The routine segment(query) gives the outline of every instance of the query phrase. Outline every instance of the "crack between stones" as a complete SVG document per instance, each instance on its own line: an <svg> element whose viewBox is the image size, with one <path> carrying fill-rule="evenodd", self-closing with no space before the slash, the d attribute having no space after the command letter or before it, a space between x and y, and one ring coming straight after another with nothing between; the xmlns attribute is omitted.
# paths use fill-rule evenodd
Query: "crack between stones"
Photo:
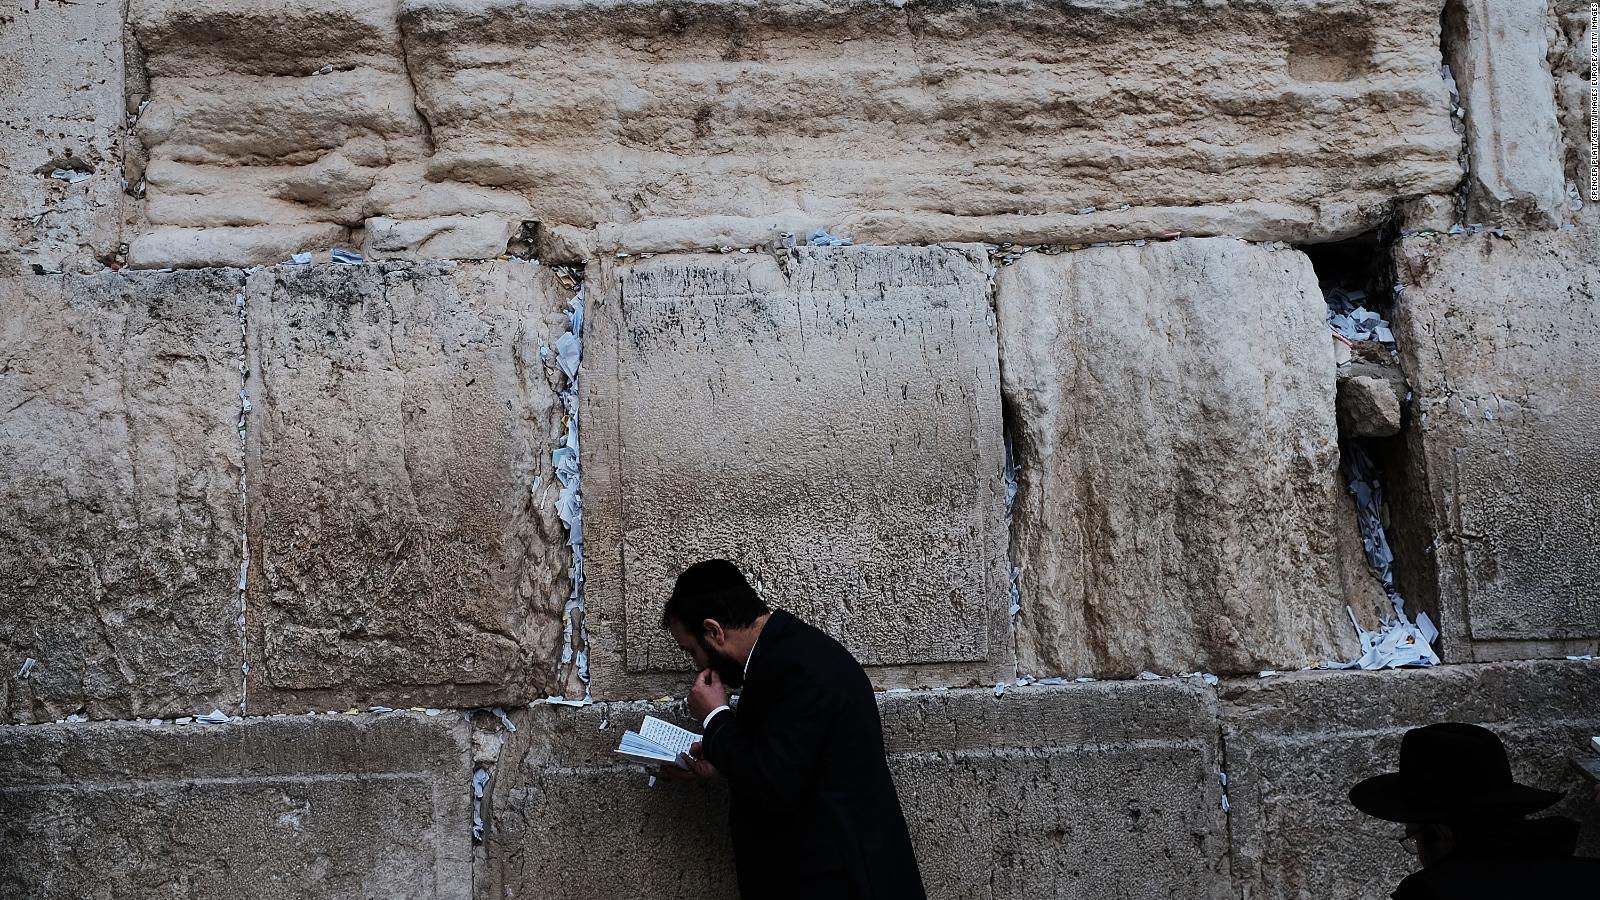
<svg viewBox="0 0 1600 900"><path fill-rule="evenodd" d="M570 328L557 340L555 349L557 366L567 378L566 385L559 393L565 411L563 444L552 451L551 461L562 488L555 506L568 535L567 542L573 556L569 571L572 582L572 591L563 609L563 646L557 674L559 698L585 705L593 702L590 686L589 647L585 609L581 478L579 387L582 361L582 338L585 309L586 282L581 271L571 273L577 289L566 305ZM568 697L574 673L583 689L582 699Z"/></svg>
<svg viewBox="0 0 1600 900"><path fill-rule="evenodd" d="M399 59L405 73L412 92L412 106L423 128L423 135L428 157L434 156L436 149L433 126L419 92L405 30L403 26L399 28L399 39L398 43Z"/></svg>
<svg viewBox="0 0 1600 900"><path fill-rule="evenodd" d="M249 549L248 539L249 523L248 486L248 418L252 408L248 392L249 367L248 356L248 311L245 289L249 282L245 280L234 297L240 333L239 371L240 375L239 408L237 427L240 444L240 471L239 490L241 517L240 548L241 554L238 584L238 628L241 675L239 707L241 717L248 714L249 657L247 616Z"/></svg>

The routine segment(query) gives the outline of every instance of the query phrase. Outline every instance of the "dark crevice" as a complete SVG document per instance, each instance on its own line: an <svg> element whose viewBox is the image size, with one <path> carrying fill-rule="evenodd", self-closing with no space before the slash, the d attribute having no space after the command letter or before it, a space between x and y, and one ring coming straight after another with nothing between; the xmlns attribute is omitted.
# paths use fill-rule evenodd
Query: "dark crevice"
<svg viewBox="0 0 1600 900"><path fill-rule="evenodd" d="M523 259L536 259L540 227L540 223L536 221L522 221L518 229L512 235L505 250L508 256Z"/></svg>
<svg viewBox="0 0 1600 900"><path fill-rule="evenodd" d="M1397 294L1391 249L1396 236L1391 222L1344 241L1299 247L1310 259L1328 309L1330 333L1338 369L1336 398L1341 478L1353 499L1369 568L1382 585L1396 609L1413 622L1422 611L1433 624L1441 621L1436 599L1420 583L1429 571L1418 559L1418 524L1426 521L1427 489L1415 474L1421 471L1412 447L1416 430L1410 420L1411 392L1403 373L1395 334L1389 329L1402 295Z"/></svg>
<svg viewBox="0 0 1600 900"><path fill-rule="evenodd" d="M1469 144L1466 139L1466 121L1473 113L1467 106L1464 90L1468 79L1477 75L1468 64L1466 53L1469 43L1469 15L1464 0L1447 0L1440 17L1440 53L1443 65L1448 67L1457 89L1462 91L1457 99L1463 112L1459 117L1452 111L1453 121L1461 140L1459 159L1464 175L1452 197L1456 222L1468 222L1468 199L1472 175L1472 163Z"/></svg>

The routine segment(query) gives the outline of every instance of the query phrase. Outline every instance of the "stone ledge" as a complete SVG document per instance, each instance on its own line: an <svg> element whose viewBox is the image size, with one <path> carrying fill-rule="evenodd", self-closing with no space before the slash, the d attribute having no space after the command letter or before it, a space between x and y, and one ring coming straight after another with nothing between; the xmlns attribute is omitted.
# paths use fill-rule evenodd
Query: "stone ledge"
<svg viewBox="0 0 1600 900"><path fill-rule="evenodd" d="M1228 898L1214 697L1204 685L1170 681L1015 687L997 699L991 690L945 690L878 694L890 762L930 895L994 899L1070 895L1091 898ZM546 895L579 900L639 896L654 890L669 896L735 897L726 838L725 799L720 785L662 782L654 788L612 752L624 728L636 728L645 713L671 718L670 706L647 703L607 703L581 709L543 706L518 714L519 732L508 734L492 786L493 810L479 898ZM575 833L590 842L579 853Z"/></svg>
<svg viewBox="0 0 1600 900"><path fill-rule="evenodd" d="M466 900L472 892L468 728L458 716L436 719L409 713L382 715L255 718L225 725L75 724L0 728L0 840L0 895L71 899L86 896L85 879L94 881L93 897L134 899L158 896L301 898L312 885L316 896L379 896Z"/></svg>
<svg viewBox="0 0 1600 900"><path fill-rule="evenodd" d="M1408 728L1446 720L1484 724L1505 738L1516 777L1535 786L1568 791L1568 798L1551 811L1583 819L1587 843L1579 855L1600 854L1600 811L1564 759L1569 751L1581 751L1590 736L1600 732L1600 662L1551 661L1460 665L1385 672L1308 672L1261 680L1225 681L1220 688L1220 712L1231 812L1232 868L1237 888L1254 898L1345 897L1380 900L1416 865L1395 842L1402 826L1367 817L1348 803L1348 789L1362 778L1396 768L1400 738Z"/></svg>

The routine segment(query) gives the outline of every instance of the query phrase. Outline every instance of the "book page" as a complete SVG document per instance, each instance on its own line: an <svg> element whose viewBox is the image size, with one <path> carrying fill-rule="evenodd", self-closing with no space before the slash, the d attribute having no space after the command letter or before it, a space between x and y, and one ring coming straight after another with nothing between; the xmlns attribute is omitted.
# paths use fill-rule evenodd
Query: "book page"
<svg viewBox="0 0 1600 900"><path fill-rule="evenodd" d="M629 755L648 757L664 761L676 759L676 754L661 747L652 741L646 740L634 732L629 731L624 734L618 750Z"/></svg>
<svg viewBox="0 0 1600 900"><path fill-rule="evenodd" d="M699 735L652 716L646 716L640 728L640 736L658 745L669 752L675 758L677 753L683 752L687 753L691 744L700 738Z"/></svg>

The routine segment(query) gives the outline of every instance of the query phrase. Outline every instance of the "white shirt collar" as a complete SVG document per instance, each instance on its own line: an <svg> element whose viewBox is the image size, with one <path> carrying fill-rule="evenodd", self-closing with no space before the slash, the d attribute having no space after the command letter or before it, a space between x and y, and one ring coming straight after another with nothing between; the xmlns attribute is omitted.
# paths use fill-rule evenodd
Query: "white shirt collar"
<svg viewBox="0 0 1600 900"><path fill-rule="evenodd" d="M753 644L749 654L747 654L747 658L743 668L743 673L747 678L750 662L753 657L754 649L759 640L760 635L759 632Z"/></svg>

